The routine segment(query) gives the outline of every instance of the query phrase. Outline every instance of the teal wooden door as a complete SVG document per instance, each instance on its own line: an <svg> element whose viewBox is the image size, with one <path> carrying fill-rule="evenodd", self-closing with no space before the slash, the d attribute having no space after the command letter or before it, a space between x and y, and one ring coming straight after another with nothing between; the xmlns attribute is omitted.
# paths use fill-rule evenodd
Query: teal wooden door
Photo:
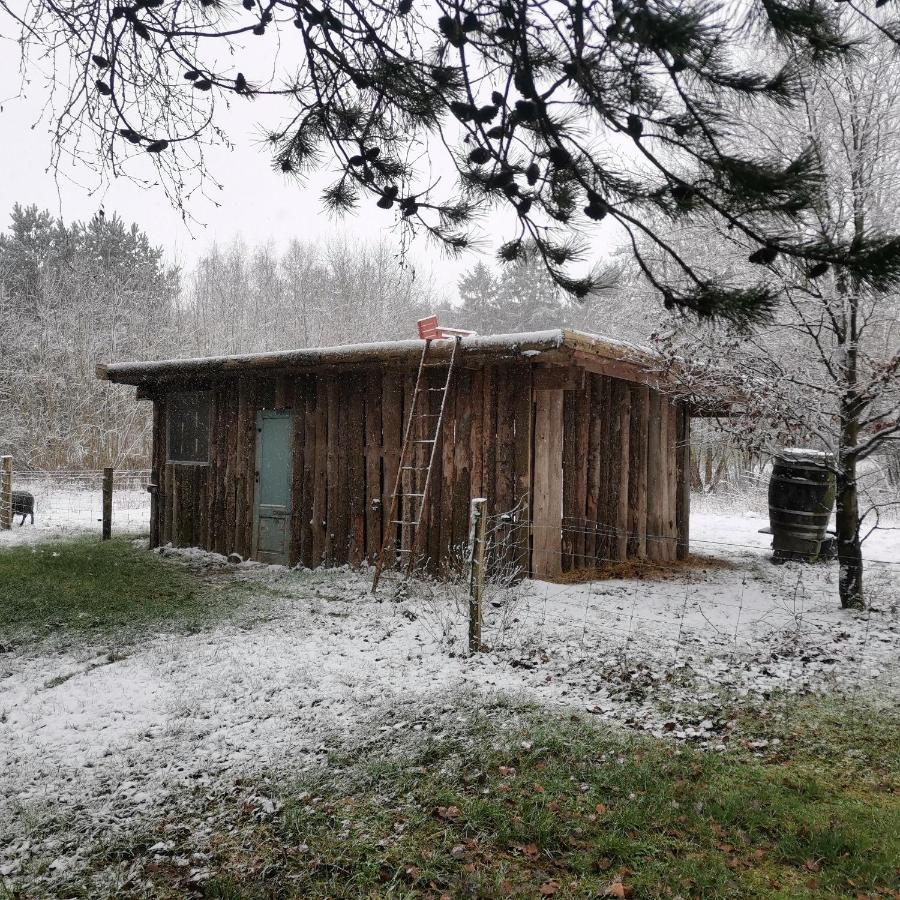
<svg viewBox="0 0 900 900"><path fill-rule="evenodd" d="M262 563L287 564L289 553L291 510L292 452L293 417L289 411L263 410L257 416L256 471L256 504L254 522L253 557Z"/></svg>

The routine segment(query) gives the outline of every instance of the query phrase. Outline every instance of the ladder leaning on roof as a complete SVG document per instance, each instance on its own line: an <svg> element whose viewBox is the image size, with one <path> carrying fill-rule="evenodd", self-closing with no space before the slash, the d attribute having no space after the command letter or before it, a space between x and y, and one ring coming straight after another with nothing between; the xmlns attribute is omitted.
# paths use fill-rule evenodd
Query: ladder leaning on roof
<svg viewBox="0 0 900 900"><path fill-rule="evenodd" d="M421 545L421 534L423 529L419 527L425 517L438 441L440 437L445 406L461 336L455 334L445 383L438 387L429 387L425 375L426 362L432 339L426 339L420 360L408 418L406 424L398 469L388 514L384 541L376 565L372 588L372 593L376 591L385 562L388 549L395 539L397 526L411 528L410 546L397 550L401 554L407 554L406 573L410 572ZM423 468L414 465L413 454L417 445L430 446L424 484L420 493L407 492L404 496L410 502L407 506L408 521L398 514L398 500L404 471L419 472ZM418 419L426 423L436 418L433 431L423 429L423 433L431 436L415 438L413 424ZM435 415L428 412L431 403L426 399L431 391L441 393L439 412ZM423 402L425 411L417 413L421 397L426 398Z"/></svg>

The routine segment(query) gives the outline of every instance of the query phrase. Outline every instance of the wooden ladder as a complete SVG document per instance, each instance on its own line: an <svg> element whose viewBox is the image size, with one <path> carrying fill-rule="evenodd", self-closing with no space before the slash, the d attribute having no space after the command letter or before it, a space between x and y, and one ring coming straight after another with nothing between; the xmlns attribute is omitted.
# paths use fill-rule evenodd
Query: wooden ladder
<svg viewBox="0 0 900 900"><path fill-rule="evenodd" d="M372 588L375 594L385 563L388 549L395 540L397 528L411 528L412 532L407 549L402 547L403 535L402 529L398 553L407 554L406 575L410 572L421 546L421 534L425 530L419 527L425 517L429 498L431 478L441 431L447 396L461 337L455 336L453 343L446 379L442 387L429 387L425 376L426 362L431 344L431 338L425 341L419 365L410 409L405 428L399 463L385 530L385 538L376 565ZM407 510L408 520L398 514L398 504L404 472L418 473L424 470L426 474L421 492L406 492L403 496L409 503ZM418 447L430 448L427 467L415 466L413 456ZM429 437L416 437L414 423L417 419L425 423L435 420L433 431L421 430ZM431 404L427 399L432 392L440 392L440 404L438 414L430 413ZM424 397L425 412L417 413L420 397Z"/></svg>

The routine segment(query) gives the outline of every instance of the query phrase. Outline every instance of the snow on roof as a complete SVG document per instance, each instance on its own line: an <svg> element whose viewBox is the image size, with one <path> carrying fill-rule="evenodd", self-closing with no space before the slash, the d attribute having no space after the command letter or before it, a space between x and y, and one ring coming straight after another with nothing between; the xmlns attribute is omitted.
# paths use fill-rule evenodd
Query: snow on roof
<svg viewBox="0 0 900 900"><path fill-rule="evenodd" d="M97 364L97 377L114 382L138 385L169 379L214 377L244 371L277 370L310 370L372 364L417 364L422 352L423 340L414 339L298 349L278 352L106 364ZM638 379L639 371L658 372L661 368L661 359L648 350L597 335L565 329L494 335L474 335L461 338L458 352L465 359L523 360L583 364L590 360L621 363L630 368L620 376ZM434 362L448 361L452 350L452 339L432 341L429 359Z"/></svg>

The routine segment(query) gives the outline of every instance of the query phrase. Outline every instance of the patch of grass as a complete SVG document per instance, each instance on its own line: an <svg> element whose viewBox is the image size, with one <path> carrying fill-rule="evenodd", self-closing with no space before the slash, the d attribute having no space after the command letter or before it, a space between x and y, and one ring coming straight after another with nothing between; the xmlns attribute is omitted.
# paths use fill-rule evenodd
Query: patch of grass
<svg viewBox="0 0 900 900"><path fill-rule="evenodd" d="M151 626L199 627L205 618L210 599L201 579L183 566L175 565L122 539L102 543L91 537L0 551L0 635L27 634L40 637L62 629L83 632L117 630L125 638Z"/></svg>
<svg viewBox="0 0 900 900"><path fill-rule="evenodd" d="M870 741L857 708L803 702L793 705L776 730L784 736L777 753L760 758L746 751L706 755L668 742L622 737L579 717L566 718L532 710L470 714L439 737L412 741L401 754L373 741L330 761L328 775L292 784L267 782L255 788L284 802L275 816L261 815L258 807L247 803L216 811L217 827L202 848L211 878L203 883L202 896L224 898L319 897L629 897L802 898L894 896L900 885L899 717L885 713L870 723ZM174 861L198 846L187 835L168 859L154 859L140 882L141 896L176 897L189 890L185 870Z"/></svg>

